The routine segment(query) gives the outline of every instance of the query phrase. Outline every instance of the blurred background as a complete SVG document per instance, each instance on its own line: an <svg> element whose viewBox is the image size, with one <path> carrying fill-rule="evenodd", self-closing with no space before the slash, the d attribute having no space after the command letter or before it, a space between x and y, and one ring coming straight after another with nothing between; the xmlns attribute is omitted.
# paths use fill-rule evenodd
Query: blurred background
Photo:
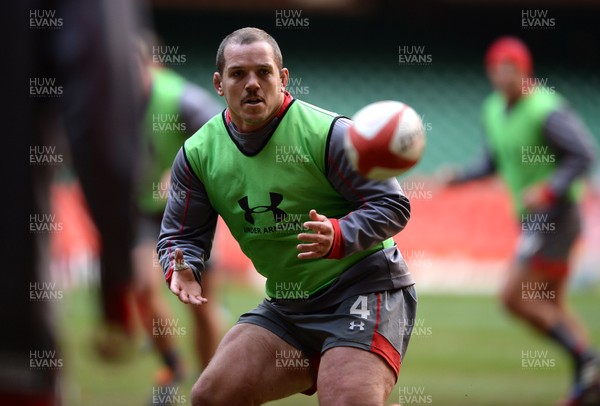
<svg viewBox="0 0 600 406"><path fill-rule="evenodd" d="M493 179L442 191L432 180L434 174L449 165L466 165L475 161L482 147L480 104L491 89L484 72L483 57L488 45L499 36L510 34L522 38L532 50L535 75L567 99L589 127L596 141L600 141L600 3L578 0L560 1L448 0L414 2L342 0L269 0L260 2L241 0L156 0L147 6L146 27L155 31L161 43L151 50L154 59L211 92L216 50L222 38L239 27L254 26L267 30L279 43L291 78L288 90L297 98L350 117L367 103L387 99L400 100L412 106L421 116L427 132L427 151L418 166L399 179L412 204L412 217L406 229L395 238L415 277L420 296L418 320L403 368L388 404L493 405L552 405L568 391L569 360L555 347L504 314L496 300L518 233L505 188ZM70 226L52 234L52 277L63 294L57 304L65 375L62 389L66 405L147 405L153 395L153 373L159 364L140 330L139 342L125 362L107 363L97 357L89 344L96 333L98 268L96 234L81 204L77 186L66 175L56 180L52 192L56 221ZM572 303L588 325L594 343L600 347L600 168L597 163L588 180L583 206L585 230L573 259L574 273L571 282ZM215 243L213 269L221 320L230 327L241 313L257 305L263 294L262 282L221 223ZM191 335L193 324L184 308L165 288L163 292L170 305L178 328L171 333L188 360L186 380L177 393L176 404L187 404L189 390L200 371L193 361ZM534 369L521 367L523 352L540 351L552 366ZM273 405L317 405L316 397L296 396Z"/></svg>
<svg viewBox="0 0 600 406"><path fill-rule="evenodd" d="M221 39L235 27L256 26L267 30L279 41L291 78L288 89L294 96L327 109L349 116L365 105L376 100L393 99L408 103L422 116L427 132L427 148L421 163L400 181L414 203L414 215L406 234L398 237L406 250L424 250L432 262L440 256L470 254L485 260L505 256L512 248L514 233L504 216L509 208L504 191L493 182L454 191L449 195L437 190L426 179L437 170L449 164L464 165L475 161L482 147L482 134L480 116L481 102L491 89L484 72L483 55L489 44L500 35L515 35L525 40L532 50L535 76L557 92L563 94L585 121L596 138L600 137L600 116L596 113L600 102L600 86L598 72L600 64L600 34L594 21L598 8L590 2L527 2L517 5L501 1L470 2L458 1L433 1L410 5L391 1L367 2L354 1L261 3L223 2L218 8L199 2L158 2L154 6L155 25L165 44L178 49L174 52L187 56L186 62L172 67L202 86L211 89L215 49ZM598 185L598 166L596 166L591 182ZM456 210L464 210L464 215L443 216ZM437 277L431 288L441 287Z"/></svg>

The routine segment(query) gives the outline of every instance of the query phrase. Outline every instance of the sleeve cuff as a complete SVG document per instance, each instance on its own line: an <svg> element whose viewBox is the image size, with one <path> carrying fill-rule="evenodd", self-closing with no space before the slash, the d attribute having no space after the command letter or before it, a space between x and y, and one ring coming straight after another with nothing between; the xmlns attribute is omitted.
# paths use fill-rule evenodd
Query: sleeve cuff
<svg viewBox="0 0 600 406"><path fill-rule="evenodd" d="M329 253L324 258L331 259L340 259L344 257L345 251L345 246L341 228L340 228L338 219L330 218L330 220L334 229L334 238L332 246Z"/></svg>
<svg viewBox="0 0 600 406"><path fill-rule="evenodd" d="M165 280L166 282L168 287L170 287L172 277L174 270L174 268L171 264L168 269L166 274L165 275ZM201 285L201 272L196 269L195 267L191 266L190 267L191 271L192 270L195 280Z"/></svg>

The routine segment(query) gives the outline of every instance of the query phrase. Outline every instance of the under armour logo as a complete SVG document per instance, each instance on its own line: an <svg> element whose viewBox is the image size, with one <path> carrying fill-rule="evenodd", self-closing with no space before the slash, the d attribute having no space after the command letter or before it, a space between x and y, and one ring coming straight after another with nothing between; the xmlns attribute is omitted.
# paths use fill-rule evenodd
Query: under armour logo
<svg viewBox="0 0 600 406"><path fill-rule="evenodd" d="M264 213L268 211L272 211L275 222L280 222L286 217L287 213L284 211L278 208L278 206L283 200L283 195L276 193L270 192L270 206L257 206L250 208L248 201L248 196L245 196L238 201L239 206L245 211L245 220L251 224L254 224L253 214L257 214Z"/></svg>
<svg viewBox="0 0 600 406"><path fill-rule="evenodd" d="M362 331L364 330L364 322L356 323L353 321L351 322L350 323L349 330L354 330L355 327L359 327L359 330Z"/></svg>

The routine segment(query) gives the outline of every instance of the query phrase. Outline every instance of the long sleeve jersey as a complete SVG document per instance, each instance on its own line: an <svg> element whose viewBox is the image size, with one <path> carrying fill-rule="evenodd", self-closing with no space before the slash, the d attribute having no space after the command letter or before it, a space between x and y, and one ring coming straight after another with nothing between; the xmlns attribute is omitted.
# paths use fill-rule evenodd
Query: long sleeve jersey
<svg viewBox="0 0 600 406"><path fill-rule="evenodd" d="M316 261L335 261L366 250L400 232L407 224L410 214L410 204L396 179L379 182L366 179L356 172L347 158L344 149L345 132L352 122L346 118L340 117L334 120L326 141L326 169L322 175L339 195L351 204L352 210L333 220L335 231L334 245L327 258ZM183 251L185 261L189 264L198 280L204 268L204 261L209 257L218 214L211 202L205 186L194 170L183 148L178 154L173 165L171 183L172 187L163 219L158 251L167 281L172 276L174 249L179 248ZM320 291L311 293L311 300L289 305L295 307L317 307L354 294L400 288L414 283L403 259L396 246L389 246L377 251L351 266L340 275L334 283ZM227 110L215 120L223 120L232 143L246 156L254 156L269 143L274 132L285 117L286 108L267 125L254 133L239 133L228 117ZM227 188L226 180L223 180L222 188ZM315 202L315 209L319 212L319 203Z"/></svg>

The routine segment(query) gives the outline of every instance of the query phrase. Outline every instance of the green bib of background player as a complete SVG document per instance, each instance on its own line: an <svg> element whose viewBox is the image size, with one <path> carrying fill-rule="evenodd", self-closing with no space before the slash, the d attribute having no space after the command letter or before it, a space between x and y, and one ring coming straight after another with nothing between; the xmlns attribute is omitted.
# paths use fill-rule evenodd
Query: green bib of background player
<svg viewBox="0 0 600 406"><path fill-rule="evenodd" d="M150 214L161 213L165 208L168 191L167 185L161 183L163 174L169 170L178 151L187 137L187 129L180 111L180 104L186 81L176 73L164 68L151 68L152 82L152 87L143 125L144 135L141 140L143 149L142 161L143 165L142 177L138 189L138 204L142 212Z"/></svg>
<svg viewBox="0 0 600 406"><path fill-rule="evenodd" d="M356 208L337 193L329 183L326 174L326 155L327 137L337 115L295 99L288 109L272 136L262 150L252 157L244 155L234 143L228 133L222 116L214 117L185 143L185 152L194 172L205 185L211 204L224 220L243 251L252 261L258 272L267 278L266 289L268 297L279 299L304 299L330 284L343 272L352 265L381 248L394 245L390 238L368 250L337 260L318 259L314 260L301 260L297 258L297 234L306 231L301 224L309 220L308 214L311 208L328 217L339 218Z"/></svg>
<svg viewBox="0 0 600 406"><path fill-rule="evenodd" d="M487 98L483 107L483 121L485 130L498 172L506 182L509 188L518 213L523 215L524 211L522 196L523 191L530 186L547 181L558 166L558 158L555 152L544 139L543 132L544 124L551 113L561 107L564 102L562 98L548 89L540 87L529 89L530 94L523 97L516 103L508 113L505 99L498 93L494 93ZM566 194L569 200L576 201L580 195L581 187L581 181L572 185Z"/></svg>

